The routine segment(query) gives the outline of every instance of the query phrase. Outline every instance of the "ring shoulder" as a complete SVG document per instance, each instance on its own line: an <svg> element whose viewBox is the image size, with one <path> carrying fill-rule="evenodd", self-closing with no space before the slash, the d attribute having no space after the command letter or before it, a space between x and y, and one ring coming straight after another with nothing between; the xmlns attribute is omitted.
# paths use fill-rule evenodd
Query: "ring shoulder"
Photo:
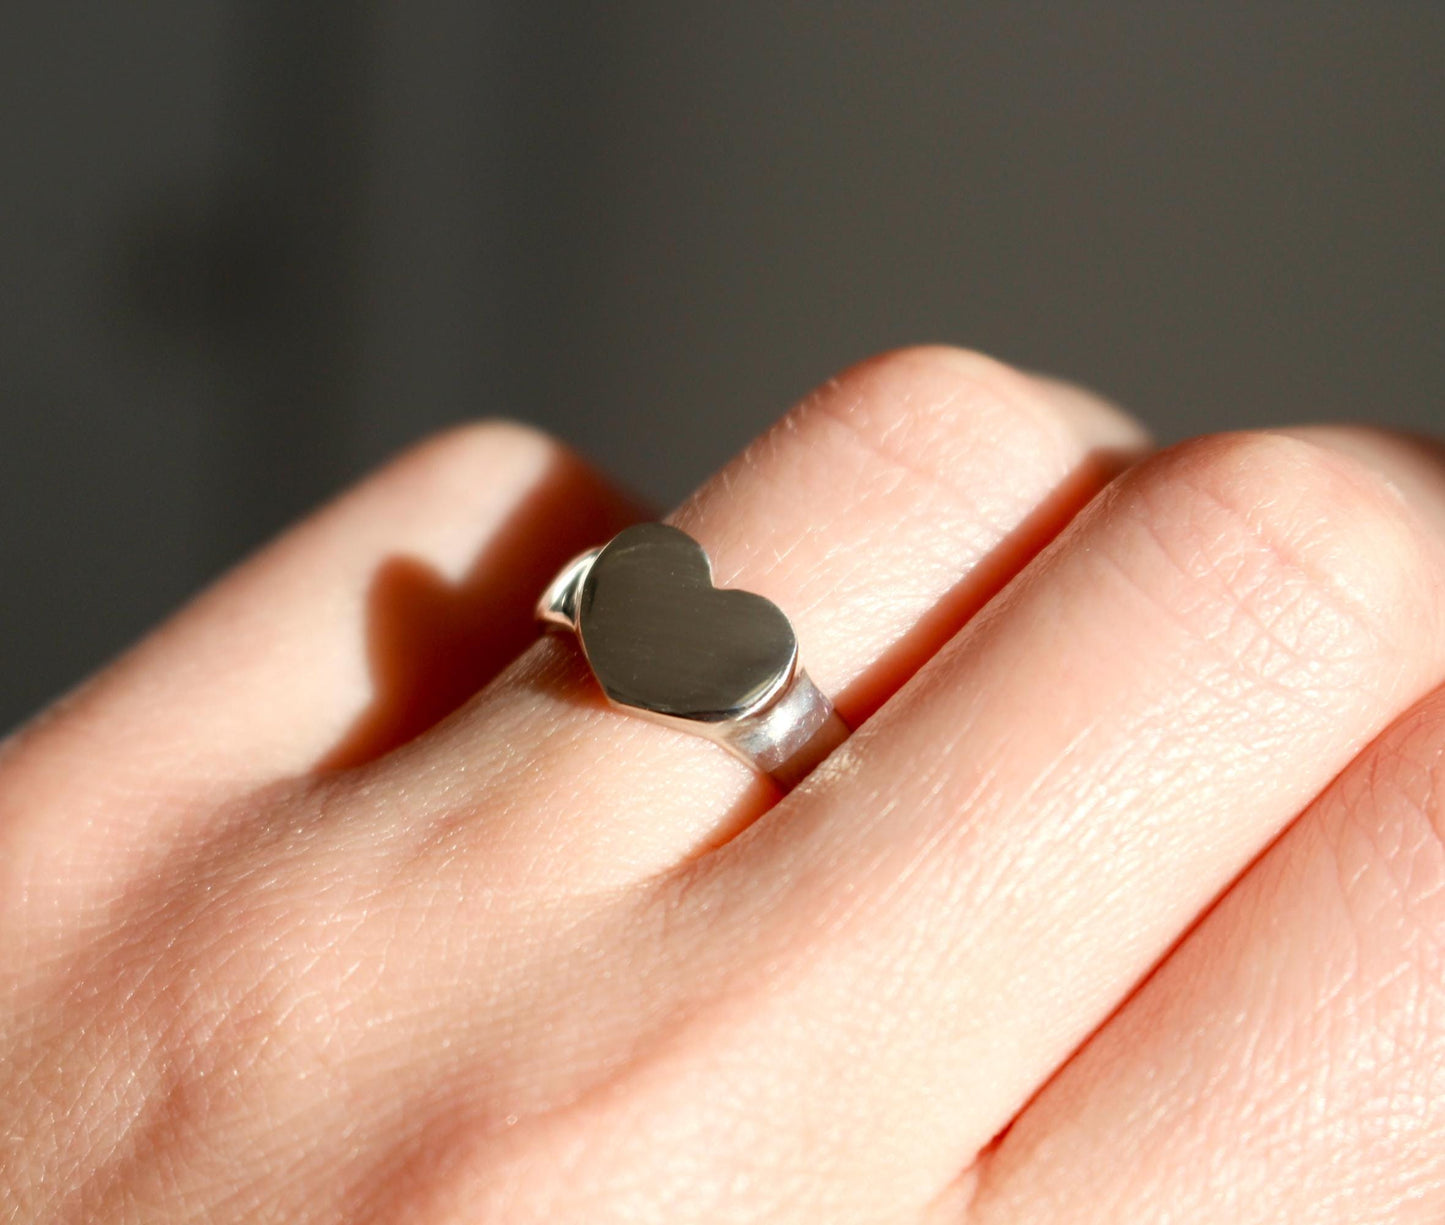
<svg viewBox="0 0 1445 1225"><path fill-rule="evenodd" d="M576 631L578 606L582 587L593 564L602 551L599 546L577 556L565 566L543 593L535 609L536 618L550 627Z"/></svg>

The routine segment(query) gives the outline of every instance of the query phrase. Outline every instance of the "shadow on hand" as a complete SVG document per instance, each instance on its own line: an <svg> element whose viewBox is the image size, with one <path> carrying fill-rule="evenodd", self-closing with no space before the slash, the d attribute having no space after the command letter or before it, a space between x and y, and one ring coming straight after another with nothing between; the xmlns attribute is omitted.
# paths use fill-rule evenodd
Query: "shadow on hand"
<svg viewBox="0 0 1445 1225"><path fill-rule="evenodd" d="M529 645L539 632L532 611L537 598L565 561L645 516L640 504L616 491L574 455L560 451L532 489L488 537L481 553L460 581L452 581L428 563L406 555L386 559L375 573L367 598L366 630L373 698L334 747L315 766L319 772L346 769L372 761L427 730L469 699Z"/></svg>

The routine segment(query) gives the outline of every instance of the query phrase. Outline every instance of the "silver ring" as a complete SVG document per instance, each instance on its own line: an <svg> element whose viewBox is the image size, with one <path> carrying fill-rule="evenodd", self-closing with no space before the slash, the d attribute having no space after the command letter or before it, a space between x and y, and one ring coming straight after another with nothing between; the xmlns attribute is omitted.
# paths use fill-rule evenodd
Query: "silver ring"
<svg viewBox="0 0 1445 1225"><path fill-rule="evenodd" d="M537 617L549 626L575 632L592 672L609 702L632 713L701 735L725 747L788 791L848 736L848 728L799 664L797 636L784 613L764 597L746 591L713 587L710 562L701 546L680 529L650 522L625 529L604 546L580 555L563 568L538 601Z"/></svg>

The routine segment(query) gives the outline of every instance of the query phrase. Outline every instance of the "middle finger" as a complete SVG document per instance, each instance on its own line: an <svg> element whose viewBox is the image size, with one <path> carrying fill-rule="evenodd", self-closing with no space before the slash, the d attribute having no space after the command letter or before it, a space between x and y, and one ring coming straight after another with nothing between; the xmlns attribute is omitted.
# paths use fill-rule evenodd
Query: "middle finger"
<svg viewBox="0 0 1445 1225"><path fill-rule="evenodd" d="M717 996L719 975L747 1005L729 1017L724 1058L766 1051L781 1074L737 1092L741 1114L774 1120L783 1136L807 1136L797 1112L826 1113L834 1135L845 1137L837 1173L884 1204L925 1203L988 1143L1237 873L1398 713L1445 676L1445 553L1428 522L1366 466L1331 449L1267 433L1201 440L1146 461L1115 484L807 783L748 832L659 891L658 906L699 990ZM662 1121L671 1117L662 1092L648 1107ZM796 1147L780 1160L807 1162Z"/></svg>

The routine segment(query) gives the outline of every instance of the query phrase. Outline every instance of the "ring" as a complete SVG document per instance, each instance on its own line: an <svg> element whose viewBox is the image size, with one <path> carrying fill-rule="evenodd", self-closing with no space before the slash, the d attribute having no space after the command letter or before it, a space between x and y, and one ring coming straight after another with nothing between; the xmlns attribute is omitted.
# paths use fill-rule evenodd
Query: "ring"
<svg viewBox="0 0 1445 1225"><path fill-rule="evenodd" d="M714 587L709 559L701 546L681 529L649 522L626 528L604 546L585 552L566 565L541 596L535 615L549 627L569 630L576 634L592 672L609 703L644 717L706 737L734 753L785 790L791 789L847 737L849 729L799 664L797 637L781 609L757 593Z"/></svg>

